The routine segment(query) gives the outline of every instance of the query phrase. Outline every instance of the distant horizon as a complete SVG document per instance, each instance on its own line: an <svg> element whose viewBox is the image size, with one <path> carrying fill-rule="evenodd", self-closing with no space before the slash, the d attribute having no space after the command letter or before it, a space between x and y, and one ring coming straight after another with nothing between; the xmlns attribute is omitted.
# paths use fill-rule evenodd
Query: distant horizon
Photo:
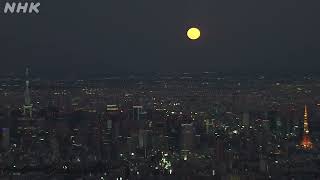
<svg viewBox="0 0 320 180"><path fill-rule="evenodd" d="M43 70L37 71L39 69L33 69L32 67L28 66L30 69L30 76L36 78L60 79L87 78L100 78L113 77L111 76L118 77L141 76L146 76L146 78L153 76L159 75L164 76L182 76L183 74L187 75L189 74L195 76L201 75L222 76L235 76L233 77L240 76L238 77L245 76L266 76L266 78L273 78L280 77L278 78L287 77L297 77L308 76L320 77L320 72L315 70L313 71L304 71L300 70L300 71L296 70L280 72L274 71L263 72L259 71L211 71L164 71L142 72L112 72L108 71L102 72L80 71L76 72L60 72L55 73L47 72L43 72ZM18 71L12 71L7 73L1 72L0 77L16 76L20 78L23 78L25 74L25 69Z"/></svg>
<svg viewBox="0 0 320 180"><path fill-rule="evenodd" d="M266 74L264 75L273 74L277 75L290 74L320 74L318 68L320 65L315 65L311 67L310 64L306 64L296 67L289 63L281 66L279 65L272 68L266 66L270 66L270 63L255 64L247 66L243 65L239 66L234 65L224 66L218 66L212 69L208 64L208 68L200 68L196 66L193 66L189 68L185 68L181 66L173 66L162 64L169 67L149 67L147 64L138 68L134 67L120 66L106 66L92 65L84 66L86 65L63 66L63 64L59 67L57 64L51 67L47 66L40 66L36 64L29 65L21 63L19 66L9 67L4 66L0 67L0 75L13 74L24 74L26 66L30 68L32 73L49 77L60 76L86 76L112 74L154 74L159 73L163 74L167 73L171 74L178 73L197 73L210 72L226 74Z"/></svg>

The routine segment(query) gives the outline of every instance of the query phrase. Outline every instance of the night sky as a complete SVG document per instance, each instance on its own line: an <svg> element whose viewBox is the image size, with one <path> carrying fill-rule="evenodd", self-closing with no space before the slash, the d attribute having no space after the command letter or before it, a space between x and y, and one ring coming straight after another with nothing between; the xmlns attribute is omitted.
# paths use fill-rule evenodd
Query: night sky
<svg viewBox="0 0 320 180"><path fill-rule="evenodd" d="M40 15L5 15L3 11L4 1L1 0L0 12L0 58L1 64L0 69L2 73L22 71L26 66L30 66L36 72L48 75L102 73L142 72L227 71L242 72L246 71L269 72L303 71L310 72L319 70L320 60L320 2L311 0L41 0ZM191 41L186 38L186 30L192 26L200 27L202 35L199 41Z"/></svg>

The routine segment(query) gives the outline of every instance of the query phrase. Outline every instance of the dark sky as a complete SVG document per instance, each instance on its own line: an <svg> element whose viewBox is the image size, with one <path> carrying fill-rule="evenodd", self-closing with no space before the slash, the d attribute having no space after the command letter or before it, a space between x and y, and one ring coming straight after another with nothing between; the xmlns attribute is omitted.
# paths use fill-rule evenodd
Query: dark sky
<svg viewBox="0 0 320 180"><path fill-rule="evenodd" d="M0 12L0 58L1 64L0 69L3 73L21 71L28 65L32 67L33 71L46 74L77 74L113 72L142 72L199 71L233 71L237 72L250 71L272 72L295 71L317 71L320 64L320 2L311 0L41 0L40 15L6 15L2 13L4 2L1 0ZM193 42L188 40L185 35L185 30L191 26L198 26L202 31L201 40Z"/></svg>

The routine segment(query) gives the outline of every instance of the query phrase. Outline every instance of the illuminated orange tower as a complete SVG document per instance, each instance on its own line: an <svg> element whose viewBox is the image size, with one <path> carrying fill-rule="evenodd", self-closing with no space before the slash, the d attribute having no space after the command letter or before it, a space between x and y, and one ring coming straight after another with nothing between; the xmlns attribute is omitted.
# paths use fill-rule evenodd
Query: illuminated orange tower
<svg viewBox="0 0 320 180"><path fill-rule="evenodd" d="M303 135L302 140L300 144L301 148L305 150L309 150L313 148L313 143L312 145L311 139L309 135L308 118L307 107L305 104L304 113L304 120L303 127L304 127L303 131Z"/></svg>

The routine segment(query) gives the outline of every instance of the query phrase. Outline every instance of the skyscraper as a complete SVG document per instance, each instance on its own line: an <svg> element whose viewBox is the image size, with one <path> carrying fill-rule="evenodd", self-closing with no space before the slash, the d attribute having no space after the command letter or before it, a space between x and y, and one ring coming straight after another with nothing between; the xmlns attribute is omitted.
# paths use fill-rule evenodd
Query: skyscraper
<svg viewBox="0 0 320 180"><path fill-rule="evenodd" d="M133 121L135 122L140 121L140 115L142 111L142 108L144 107L140 106L133 106Z"/></svg>
<svg viewBox="0 0 320 180"><path fill-rule="evenodd" d="M303 133L302 140L300 144L301 148L305 150L309 150L313 148L313 142L312 144L311 139L309 135L308 118L307 107L305 104L304 113L304 118L303 129Z"/></svg>
<svg viewBox="0 0 320 180"><path fill-rule="evenodd" d="M0 128L0 150L8 150L10 142L10 129L8 128Z"/></svg>
<svg viewBox="0 0 320 180"><path fill-rule="evenodd" d="M29 80L29 68L26 68L26 73L25 71L26 79L25 84L24 101L23 111L24 115L30 118L32 117L32 106L30 93Z"/></svg>
<svg viewBox="0 0 320 180"><path fill-rule="evenodd" d="M181 150L185 150L190 151L193 149L194 143L194 131L193 124L181 124Z"/></svg>

